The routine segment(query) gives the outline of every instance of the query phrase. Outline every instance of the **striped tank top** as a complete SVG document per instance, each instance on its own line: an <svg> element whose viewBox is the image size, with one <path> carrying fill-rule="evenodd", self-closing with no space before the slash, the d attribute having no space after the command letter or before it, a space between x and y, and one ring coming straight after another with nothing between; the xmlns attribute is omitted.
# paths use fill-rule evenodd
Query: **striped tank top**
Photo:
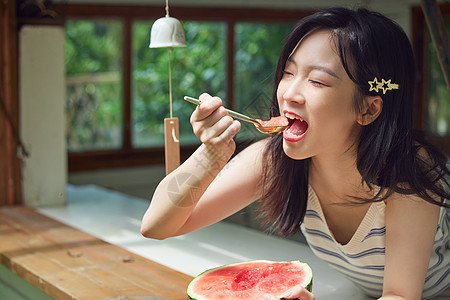
<svg viewBox="0 0 450 300"><path fill-rule="evenodd" d="M385 258L385 235L386 231L384 219L385 207L385 202L376 202L371 205L361 223L348 244L342 245L335 240L328 227L317 196L310 185L309 190L307 209L301 229L311 249L316 255L357 285L368 295L374 297L380 297L382 293ZM450 210L441 207L440 216L423 292L423 298L428 299L436 296L450 288Z"/></svg>

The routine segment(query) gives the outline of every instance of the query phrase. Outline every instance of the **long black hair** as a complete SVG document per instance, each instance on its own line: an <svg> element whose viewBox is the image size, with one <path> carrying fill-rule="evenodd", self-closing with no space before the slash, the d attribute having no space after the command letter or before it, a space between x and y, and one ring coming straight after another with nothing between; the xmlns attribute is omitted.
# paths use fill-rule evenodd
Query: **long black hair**
<svg viewBox="0 0 450 300"><path fill-rule="evenodd" d="M375 121L363 127L357 147L357 167L362 177L362 183L372 188L379 186L379 191L372 199L357 199L364 202L384 201L395 192L403 194L416 194L428 202L448 207L449 205L435 198L448 199L450 196L441 183L448 187L445 176L450 174L446 164L447 158L425 140L424 136L413 128L414 92L416 73L413 52L408 38L402 29L395 23L381 14L364 9L329 8L304 18L293 28L281 53L275 75L271 109L271 117L280 115L276 91L288 58L297 46L302 37L316 29L329 29L335 46L343 66L351 80L357 85L354 104L356 111L361 111L364 96L379 94L383 100L382 112ZM260 202L260 215L268 223L272 223L272 229L285 236L293 235L298 229L305 215L308 195L308 179L310 159L296 160L289 158L284 152L282 146L282 135L274 135L266 147L263 163L264 181L263 197ZM388 80L399 85L399 90L391 90L382 95L382 89L369 91L369 82L375 78Z"/></svg>

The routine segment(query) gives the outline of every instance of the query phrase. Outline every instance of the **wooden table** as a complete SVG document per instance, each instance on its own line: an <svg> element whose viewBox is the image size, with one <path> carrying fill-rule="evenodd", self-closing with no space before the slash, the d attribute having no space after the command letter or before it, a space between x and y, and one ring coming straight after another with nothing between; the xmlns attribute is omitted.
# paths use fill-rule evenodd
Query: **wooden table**
<svg viewBox="0 0 450 300"><path fill-rule="evenodd" d="M84 232L45 216L28 207L0 207L0 262L14 272L55 299L187 299L186 289L192 277L159 264L104 241Z"/></svg>

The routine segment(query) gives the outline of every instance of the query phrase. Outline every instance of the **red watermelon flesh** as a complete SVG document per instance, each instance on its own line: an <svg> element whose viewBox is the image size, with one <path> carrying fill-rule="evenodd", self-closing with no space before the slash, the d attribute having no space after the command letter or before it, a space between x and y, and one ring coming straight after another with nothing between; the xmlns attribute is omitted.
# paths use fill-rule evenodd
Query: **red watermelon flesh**
<svg viewBox="0 0 450 300"><path fill-rule="evenodd" d="M289 290L295 286L300 285L310 290L312 283L312 272L308 265L298 261L288 262L254 261L228 265L206 271L195 278L190 284L188 288L188 295L190 299L195 299L199 300L208 299L237 299L241 298L250 299L263 299L265 295L271 295L280 298Z"/></svg>
<svg viewBox="0 0 450 300"><path fill-rule="evenodd" d="M259 119L257 119L258 122L265 127L284 126L288 126L289 124L289 119L283 116L279 116L277 117L273 117L269 120L268 121L264 121Z"/></svg>
<svg viewBox="0 0 450 300"><path fill-rule="evenodd" d="M269 134L276 134L282 132L289 124L289 119L283 116L280 116L276 117L272 117L269 121L265 121L258 119L255 120L264 127L264 129L269 131L265 133L272 132Z"/></svg>

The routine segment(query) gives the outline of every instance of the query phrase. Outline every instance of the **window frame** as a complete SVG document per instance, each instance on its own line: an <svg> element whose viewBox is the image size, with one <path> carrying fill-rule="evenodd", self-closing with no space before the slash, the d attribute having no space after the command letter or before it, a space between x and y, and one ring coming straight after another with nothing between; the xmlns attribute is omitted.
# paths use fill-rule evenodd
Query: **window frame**
<svg viewBox="0 0 450 300"><path fill-rule="evenodd" d="M427 54L427 45L426 34L428 29L423 10L421 6L414 6L411 13L412 25L412 42L417 64L419 80L416 90L416 99L417 109L415 113L415 128L426 131L426 125L427 103L426 99L427 83L426 76L428 67ZM450 138L444 137L431 136L427 135L428 140L442 151L450 158ZM443 3L438 5L441 13L444 17L450 16L450 3Z"/></svg>
<svg viewBox="0 0 450 300"><path fill-rule="evenodd" d="M68 4L66 5L55 5L55 10L66 19L121 19L124 25L123 54L123 90L124 94L123 105L123 144L120 149L73 152L68 152L68 171L72 172L108 168L114 168L149 165L160 165L165 163L164 147L148 148L135 148L132 144L132 122L131 115L132 95L131 91L132 79L132 26L134 21L155 20L165 15L164 7L132 5L100 5ZM234 69L234 29L234 25L238 22L262 22L266 23L277 22L296 22L302 18L314 12L314 10L292 9L272 9L238 8L192 7L172 6L170 10L170 15L184 21L212 21L225 22L227 27L227 61L226 90L228 106L233 107ZM182 162L194 152L198 145L182 145L180 149Z"/></svg>

